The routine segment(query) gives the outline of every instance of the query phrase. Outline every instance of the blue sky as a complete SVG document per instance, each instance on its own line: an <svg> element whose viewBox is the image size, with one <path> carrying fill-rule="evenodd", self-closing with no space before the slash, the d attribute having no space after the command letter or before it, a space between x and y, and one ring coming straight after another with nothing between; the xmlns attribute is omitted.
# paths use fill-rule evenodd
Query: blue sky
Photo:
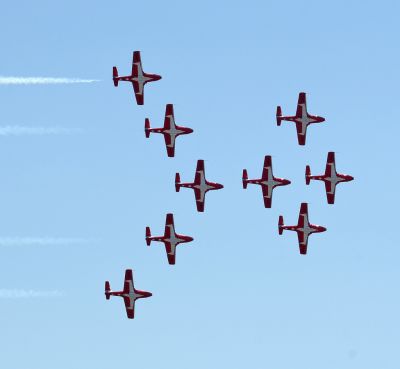
<svg viewBox="0 0 400 369"><path fill-rule="evenodd" d="M84 78L101 80L92 84L24 86L0 86L0 126L59 127L82 130L73 134L0 137L0 238L76 238L85 242L0 245L0 290L59 291L46 297L0 298L2 333L0 339L2 366L6 369L104 369L124 367L191 369L217 368L332 369L398 369L399 321L397 218L399 174L395 166L398 158L399 4L395 1L334 2L258 1L185 2L181 1L105 1L8 1L0 13L2 56L0 60L0 75ZM306 147L298 146L293 125L275 126L275 106L281 105L285 114L293 114L299 91L307 91L309 113L326 116L325 124L309 128ZM113 64L122 75L130 71L132 50L141 50L144 71L163 75L163 80L146 86L144 107L136 106L131 88L125 83L114 89L111 78ZM144 117L150 117L153 126L161 126L166 103L174 103L176 122L194 129L194 134L178 138L175 159L167 158L162 137L144 138ZM354 175L355 182L339 185L335 206L327 206L322 182L304 186L304 170L307 163L315 173L323 173L327 151L335 151L338 171ZM225 184L224 190L208 194L205 214L196 213L193 193L187 189L175 194L173 182L176 170L184 180L192 180L197 159L205 159L207 179ZM251 185L245 192L241 186L241 170L247 167L250 177L259 177L265 154L273 155L274 175L292 180L292 185L275 190L272 210L264 209L260 189ZM145 225L149 225L155 235L163 232L166 212L174 212L177 231L195 237L195 242L178 247L176 267L168 266L162 244L144 245ZM295 224L302 201L309 201L310 221L328 227L328 232L311 236L308 256L299 256L295 233L277 234L277 217L283 213L287 224ZM104 300L104 280L109 279L114 290L122 287L124 269L133 268L137 288L153 292L153 298L138 301L135 321L127 321L121 299Z"/></svg>

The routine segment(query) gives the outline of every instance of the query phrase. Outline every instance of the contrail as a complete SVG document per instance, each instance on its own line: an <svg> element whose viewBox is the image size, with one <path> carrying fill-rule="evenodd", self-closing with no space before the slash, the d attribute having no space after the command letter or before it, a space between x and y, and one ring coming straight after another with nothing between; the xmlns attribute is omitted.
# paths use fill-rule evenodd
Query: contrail
<svg viewBox="0 0 400 369"><path fill-rule="evenodd" d="M79 128L54 127L42 127L36 126L38 127L20 126L0 126L0 136L12 136L35 135L39 136L48 135L63 135L83 133L83 130Z"/></svg>
<svg viewBox="0 0 400 369"><path fill-rule="evenodd" d="M45 298L60 297L64 296L64 293L60 291L56 290L47 291L35 290L8 289L0 289L0 298L3 299L12 299L35 298Z"/></svg>
<svg viewBox="0 0 400 369"><path fill-rule="evenodd" d="M0 246L57 246L80 245L84 245L89 243L94 240L89 239L69 237L64 238L50 237L0 237Z"/></svg>
<svg viewBox="0 0 400 369"><path fill-rule="evenodd" d="M60 84L69 84L90 83L99 82L99 80L91 79L69 78L40 77L18 77L10 76L8 77L4 76L0 76L0 85L27 85Z"/></svg>

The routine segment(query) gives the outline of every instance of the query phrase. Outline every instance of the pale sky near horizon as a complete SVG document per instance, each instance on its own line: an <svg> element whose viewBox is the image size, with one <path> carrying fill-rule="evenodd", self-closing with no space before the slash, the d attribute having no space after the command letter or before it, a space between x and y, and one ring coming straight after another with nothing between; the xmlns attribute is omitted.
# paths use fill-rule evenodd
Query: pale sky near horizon
<svg viewBox="0 0 400 369"><path fill-rule="evenodd" d="M399 94L398 1L219 1L113 1L24 1L4 2L0 16L0 76L70 78L99 81L87 84L0 85L0 133L0 165L0 325L1 369L108 369L112 368L175 369L399 369L400 324L398 221ZM161 74L162 80L145 86L145 106L137 106L130 85L123 83L116 89L112 82L112 66L116 65L121 75L130 73L133 50L141 50L144 72ZM298 146L295 127L287 121L277 128L274 113L279 104L285 114L294 114L299 91L306 91L309 113L326 117L324 124L309 127L306 147ZM176 123L193 128L195 133L177 138L176 158L167 158L161 135L144 136L144 118L149 117L154 128L162 125L166 103L174 103ZM224 184L224 190L207 193L205 214L196 213L193 191L174 192L174 174L179 171L183 181L192 181L197 159L204 159L207 179ZM354 182L338 185L335 206L327 205L323 183L315 182L306 187L303 174L307 163L315 174L324 172L327 151L336 151L337 171L355 176ZM296 235L290 231L279 237L277 229L278 216L282 214L287 224L296 224L301 201L309 203L310 221L327 227L327 232L310 236L307 256L299 255ZM246 167L250 178L259 178L266 154L272 155L274 175L292 180L292 185L275 189L272 209L264 209L259 186L241 187L241 172ZM178 246L176 266L169 267L162 243L144 244L145 226L150 226L154 235L162 234L167 212L174 213L177 232L195 237L192 243ZM133 268L136 288L153 292L152 298L137 301L135 320L127 320L122 298L104 298L104 280L109 280L114 290L122 288L125 268Z"/></svg>

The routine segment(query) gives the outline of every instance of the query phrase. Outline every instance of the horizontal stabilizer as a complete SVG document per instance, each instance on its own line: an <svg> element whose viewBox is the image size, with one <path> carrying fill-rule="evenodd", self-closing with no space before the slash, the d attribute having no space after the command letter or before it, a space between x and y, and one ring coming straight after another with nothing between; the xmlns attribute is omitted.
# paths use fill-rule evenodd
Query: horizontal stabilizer
<svg viewBox="0 0 400 369"><path fill-rule="evenodd" d="M277 106L276 117L277 125L279 126L281 125L282 117L281 119L282 115L282 111L281 106Z"/></svg>
<svg viewBox="0 0 400 369"><path fill-rule="evenodd" d="M151 234L150 227L146 227L146 242L147 246L150 246L151 242Z"/></svg>
<svg viewBox="0 0 400 369"><path fill-rule="evenodd" d="M117 67L114 66L113 69L113 78L114 86L117 87L118 85L118 72Z"/></svg>
<svg viewBox="0 0 400 369"><path fill-rule="evenodd" d="M306 168L305 177L306 185L309 185L310 184L311 176L311 170L309 165L307 165Z"/></svg>
<svg viewBox="0 0 400 369"><path fill-rule="evenodd" d="M178 173L176 173L175 180L175 186L176 192L179 192L180 188L180 174Z"/></svg>
<svg viewBox="0 0 400 369"><path fill-rule="evenodd" d="M105 295L107 300L111 299L110 298L110 294L111 290L109 281L106 281L105 284Z"/></svg>
<svg viewBox="0 0 400 369"><path fill-rule="evenodd" d="M283 231L283 229L284 221L283 216L279 216L278 227L279 234L282 235Z"/></svg>
<svg viewBox="0 0 400 369"><path fill-rule="evenodd" d="M248 181L248 177L247 170L245 169L243 169L242 180L243 189L246 189L247 187L248 182L246 181Z"/></svg>
<svg viewBox="0 0 400 369"><path fill-rule="evenodd" d="M146 138L149 138L150 134L150 121L147 117L145 120L145 134Z"/></svg>

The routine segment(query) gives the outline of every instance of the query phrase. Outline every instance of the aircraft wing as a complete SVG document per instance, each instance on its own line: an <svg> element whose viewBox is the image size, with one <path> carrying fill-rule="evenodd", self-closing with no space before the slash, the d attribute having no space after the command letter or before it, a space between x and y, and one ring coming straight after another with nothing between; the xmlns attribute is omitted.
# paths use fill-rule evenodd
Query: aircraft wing
<svg viewBox="0 0 400 369"><path fill-rule="evenodd" d="M172 213L168 213L166 216L165 229L164 236L167 238L171 237L171 227L174 228L174 222L173 215Z"/></svg>
<svg viewBox="0 0 400 369"><path fill-rule="evenodd" d="M262 185L262 191L264 202L265 209L266 208L271 208L272 204L272 194L273 192L272 187L264 185Z"/></svg>
<svg viewBox="0 0 400 369"><path fill-rule="evenodd" d="M174 115L173 104L167 104L166 107L164 123L163 129L168 131L170 130L172 125L175 126ZM164 138L168 157L174 157L175 151L175 140L176 136L170 134L164 133Z"/></svg>
<svg viewBox="0 0 400 369"><path fill-rule="evenodd" d="M299 245L300 254L305 254L307 253L308 237L307 235L305 238L305 234L301 232L297 232Z"/></svg>
<svg viewBox="0 0 400 369"><path fill-rule="evenodd" d="M307 111L306 100L306 94L303 92L299 93L297 108L296 113L296 117L302 117L303 113L303 109L305 109L305 111Z"/></svg>
<svg viewBox="0 0 400 369"><path fill-rule="evenodd" d="M167 104L166 107L164 123L164 129L165 129L169 130L171 127L171 120L175 121L174 120L174 115L173 104Z"/></svg>
<svg viewBox="0 0 400 369"><path fill-rule="evenodd" d="M143 75L141 60L140 52L138 51L134 51L133 55L132 68L132 76L134 77L138 77L139 75ZM143 94L144 83L137 80L132 82L136 100L138 105L143 105L144 103L144 92Z"/></svg>
<svg viewBox="0 0 400 369"><path fill-rule="evenodd" d="M141 69L141 60L140 51L135 51L133 52L132 67L132 76L138 77L138 66L139 64Z"/></svg>
<svg viewBox="0 0 400 369"><path fill-rule="evenodd" d="M298 226L300 227L304 227L305 222L305 218L309 219L308 218L308 204L306 203L302 203L300 209L298 221Z"/></svg>
<svg viewBox="0 0 400 369"><path fill-rule="evenodd" d="M125 272L124 284L124 288L123 290L124 294L128 294L134 291L134 285L133 278L133 274L131 269L127 269Z"/></svg>
<svg viewBox="0 0 400 369"><path fill-rule="evenodd" d="M298 222L298 227L303 228L306 222L308 223L308 204L306 203L301 203ZM300 254L305 254L307 253L307 249L308 239L309 234L299 231L297 231L298 239L299 244Z"/></svg>
<svg viewBox="0 0 400 369"><path fill-rule="evenodd" d="M205 177L205 171L204 160L199 160L197 161L196 172L196 176L200 173L202 173L203 177ZM196 179L195 177L195 181L196 183Z"/></svg>
<svg viewBox="0 0 400 369"><path fill-rule="evenodd" d="M133 273L131 269L127 269L125 272L125 276L124 281L125 285L127 283L132 286L133 289Z"/></svg>
<svg viewBox="0 0 400 369"><path fill-rule="evenodd" d="M175 234L173 213L169 213L166 217L166 221L165 228L164 237L166 238L170 238L173 232L173 234ZM176 244L173 248L172 243L164 241L166 251L169 264L171 264L171 265L175 264L175 260Z"/></svg>
<svg viewBox="0 0 400 369"><path fill-rule="evenodd" d="M332 172L334 169L335 171L335 153L333 152L329 152L327 158L325 173L325 175L331 177L333 173Z"/></svg>
<svg viewBox="0 0 400 369"><path fill-rule="evenodd" d="M326 164L325 175L326 177L331 178L336 174L335 161L335 153L333 152L328 152L327 160ZM333 183L329 181L323 181L325 182L325 186L328 204L334 204L335 195L336 187L336 183Z"/></svg>
<svg viewBox="0 0 400 369"><path fill-rule="evenodd" d="M194 189L197 211L202 212L204 212L205 202L205 193L200 190L201 189L195 188Z"/></svg>
<svg viewBox="0 0 400 369"><path fill-rule="evenodd" d="M133 273L131 269L127 269L125 272L124 285L124 294L128 294L134 290ZM135 303L134 299L133 299L128 296L124 296L124 302L128 318L133 319L134 317L134 308Z"/></svg>
<svg viewBox="0 0 400 369"><path fill-rule="evenodd" d="M205 182L205 173L204 160L198 160L197 163L194 181L194 184L199 185L203 182ZM200 197L196 195L196 199L202 197L200 193Z"/></svg>
<svg viewBox="0 0 400 369"><path fill-rule="evenodd" d="M129 297L128 296L124 296L124 302L126 310L127 316L129 319L133 319L134 318L135 308L135 301Z"/></svg>
<svg viewBox="0 0 400 369"><path fill-rule="evenodd" d="M262 179L267 180L271 178L272 176L272 161L271 156L267 155L269 156L265 156L264 162L262 175Z"/></svg>
<svg viewBox="0 0 400 369"><path fill-rule="evenodd" d="M196 172L194 182L196 185L200 185L201 183L205 182L205 171L204 160L199 160L197 161ZM197 209L200 213L204 211L205 199L205 192L202 191L198 188L194 188Z"/></svg>
<svg viewBox="0 0 400 369"><path fill-rule="evenodd" d="M325 181L324 180L326 190L327 200L328 204L334 204L335 196L336 185L331 182Z"/></svg>
<svg viewBox="0 0 400 369"><path fill-rule="evenodd" d="M307 125L303 124L299 122L296 122L296 126L298 141L299 145L305 145L306 141L306 139Z"/></svg>
<svg viewBox="0 0 400 369"><path fill-rule="evenodd" d="M164 138L167 152L168 157L174 157L175 151L175 136L172 136L166 133L163 134Z"/></svg>
<svg viewBox="0 0 400 369"><path fill-rule="evenodd" d="M167 242L164 242L167 255L168 261L168 262L170 265L174 265L175 263L176 249L176 245L173 249L171 243Z"/></svg>
<svg viewBox="0 0 400 369"><path fill-rule="evenodd" d="M136 100L137 104L139 105L143 105L144 103L143 84L142 84L137 81L133 81L132 83Z"/></svg>

